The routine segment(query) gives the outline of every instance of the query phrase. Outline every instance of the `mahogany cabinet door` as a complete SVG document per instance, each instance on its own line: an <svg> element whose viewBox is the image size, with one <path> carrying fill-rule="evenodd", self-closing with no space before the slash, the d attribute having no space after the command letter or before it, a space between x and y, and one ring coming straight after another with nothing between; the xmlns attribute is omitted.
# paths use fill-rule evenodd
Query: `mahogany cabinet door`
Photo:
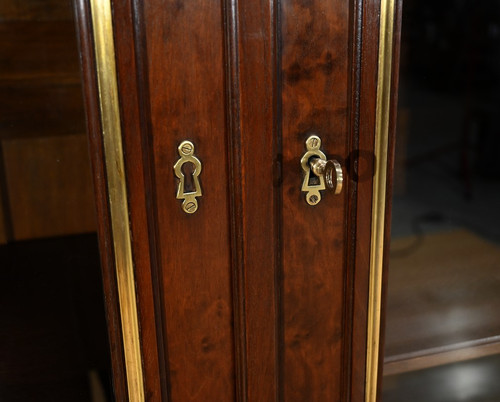
<svg viewBox="0 0 500 402"><path fill-rule="evenodd" d="M391 143L388 136L392 126L397 80L397 55L400 3L394 0L223 0L219 1L179 0L77 0L77 9L97 203L116 398L133 401L375 401L380 337L383 236L389 213L384 212L386 188L390 188ZM301 161L310 135L320 136L325 157L340 161L344 178L342 193L322 192L321 200L314 206L306 202ZM198 187L191 177L199 174L198 209L185 212L178 192L179 178L173 169L182 154L181 142L190 141L202 168L182 170L193 190Z"/></svg>

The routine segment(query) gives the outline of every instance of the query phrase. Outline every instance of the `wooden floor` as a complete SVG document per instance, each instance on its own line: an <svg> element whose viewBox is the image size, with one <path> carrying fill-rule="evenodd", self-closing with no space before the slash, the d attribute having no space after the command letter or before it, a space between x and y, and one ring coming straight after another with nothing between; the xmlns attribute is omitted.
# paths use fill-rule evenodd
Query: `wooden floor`
<svg viewBox="0 0 500 402"><path fill-rule="evenodd" d="M420 239L412 238L394 240L391 246L392 257L390 262L385 353L387 370L389 374L447 363L500 352L500 258L500 247L481 238L469 231L458 229L432 234L427 234ZM468 348L467 356L462 354Z"/></svg>
<svg viewBox="0 0 500 402"><path fill-rule="evenodd" d="M384 377L382 402L500 402L500 383L499 379L500 367L500 354L479 359L447 365L425 370L421 370L393 376Z"/></svg>

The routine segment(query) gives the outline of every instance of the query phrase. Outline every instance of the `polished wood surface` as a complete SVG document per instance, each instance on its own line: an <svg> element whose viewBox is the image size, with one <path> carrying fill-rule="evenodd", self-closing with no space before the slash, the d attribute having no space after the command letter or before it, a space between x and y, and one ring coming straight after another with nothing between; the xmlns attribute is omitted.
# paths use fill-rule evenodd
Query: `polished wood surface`
<svg viewBox="0 0 500 402"><path fill-rule="evenodd" d="M282 1L281 22L283 87L282 101L283 199L282 225L283 275L282 313L284 322L283 390L284 400L341 400L341 382L343 345L345 256L344 248L348 237L345 224L346 200L349 189L349 182L340 196L325 193L317 206L312 207L306 203L304 195L301 191L300 158L304 152L306 138L315 132L322 140L322 146L328 157L338 159L344 167L348 149L348 69L349 5L347 1L336 1L305 4L299 1Z"/></svg>
<svg viewBox="0 0 500 402"><path fill-rule="evenodd" d="M366 320L375 111L379 2L357 2L247 1L198 2L141 2L133 0L116 2L113 8L117 64L133 246L146 391L149 400L236 400L241 401L364 400ZM312 132L321 136L326 155L339 159L345 167L344 192L339 196L325 193L319 205L311 208L303 198L300 159L305 151L305 140ZM190 139L204 168L200 177L203 191L196 214L186 215L175 197L177 183L173 172L179 142ZM91 117L96 125L97 95L91 91L86 95ZM98 154L94 148L94 163L99 165Z"/></svg>
<svg viewBox="0 0 500 402"><path fill-rule="evenodd" d="M226 145L224 82L223 17L220 4L204 2L168 2L160 7L161 2L144 3L144 38L148 57L146 67L149 92L147 107L150 126L148 132L150 149L146 150L151 159L154 184L151 196L157 208L154 212L154 222L150 222L156 229L159 289L164 348L168 366L167 378L169 395L173 400L188 401L208 397L220 401L232 401L234 397L234 372L231 282L230 226L228 183L228 160ZM195 147L195 154L201 161L203 166L200 179L204 195L198 199L199 207L194 215L186 214L181 208L180 201L174 197L177 184L172 168L179 157L177 148L184 139L192 141Z"/></svg>
<svg viewBox="0 0 500 402"><path fill-rule="evenodd" d="M141 345L144 356L143 367L145 375L144 384L146 398L153 401L160 400L167 392L166 370L165 349L163 345L163 332L161 321L157 316L157 312L161 311L161 301L159 295L160 280L155 250L156 228L148 223L155 220L154 201L143 189L151 189L153 177L148 155L143 149L149 149L148 143L150 139L146 136L140 136L136 133L148 130L149 122L146 117L148 93L142 60L147 57L146 47L141 37L135 35L141 32L142 8L138 2L115 2L114 13L119 17L114 20L115 46L117 53L117 72L120 91L120 104L122 108L122 129L124 153L127 164L127 187L129 191L129 207L132 236L132 247L135 269L141 337ZM134 25L134 19L138 19L134 29L129 28Z"/></svg>
<svg viewBox="0 0 500 402"><path fill-rule="evenodd" d="M231 175L233 242L233 288L236 328L237 394L238 400L260 400L273 401L278 397L281 374L278 347L280 340L278 282L281 274L279 270L281 250L273 239L280 239L280 212L281 192L269 190L281 186L281 164L278 110L278 99L280 91L278 83L280 72L276 62L278 51L278 5L264 0L257 2L241 2L236 8L226 1L226 78L230 92L226 99L229 112L227 128L230 135L229 148Z"/></svg>

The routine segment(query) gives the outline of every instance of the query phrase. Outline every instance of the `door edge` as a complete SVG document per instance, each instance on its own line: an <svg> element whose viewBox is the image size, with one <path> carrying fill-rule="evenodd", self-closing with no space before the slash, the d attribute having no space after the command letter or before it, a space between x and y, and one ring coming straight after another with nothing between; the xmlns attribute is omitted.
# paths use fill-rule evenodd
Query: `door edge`
<svg viewBox="0 0 500 402"><path fill-rule="evenodd" d="M137 305L129 219L128 203L118 96L118 89L112 21L111 0L90 0L92 31L94 42L101 123L104 153L105 171L107 178L108 198L116 275L119 303L127 385L129 400L141 402L145 400L139 330Z"/></svg>
<svg viewBox="0 0 500 402"><path fill-rule="evenodd" d="M381 0L380 5L378 67L377 80L376 117L374 149L375 161L373 183L369 279L366 356L365 402L377 402L381 362L382 332L383 285L384 271L384 256L386 233L386 228L388 213L386 215L389 150L391 127L391 117L392 109L393 67L397 68L393 58L394 44L394 35L396 12L396 0Z"/></svg>

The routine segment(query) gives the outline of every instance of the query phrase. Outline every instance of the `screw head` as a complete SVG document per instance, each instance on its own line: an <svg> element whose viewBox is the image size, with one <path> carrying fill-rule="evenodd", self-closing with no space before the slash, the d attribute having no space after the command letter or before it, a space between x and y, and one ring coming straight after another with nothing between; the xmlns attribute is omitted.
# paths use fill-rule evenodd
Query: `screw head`
<svg viewBox="0 0 500 402"><path fill-rule="evenodd" d="M309 197L309 203L312 205L314 205L318 203L319 201L319 197L317 195L313 195Z"/></svg>
<svg viewBox="0 0 500 402"><path fill-rule="evenodd" d="M190 156L193 155L194 151L194 145L189 141L184 141L179 145L178 149L181 154L186 156Z"/></svg>
<svg viewBox="0 0 500 402"><path fill-rule="evenodd" d="M318 136L314 135L311 135L306 141L306 145L309 151L310 150L317 150L320 148L321 144L321 140Z"/></svg>
<svg viewBox="0 0 500 402"><path fill-rule="evenodd" d="M184 207L185 212L190 213L194 213L197 209L197 204L194 202L189 202L185 204Z"/></svg>

